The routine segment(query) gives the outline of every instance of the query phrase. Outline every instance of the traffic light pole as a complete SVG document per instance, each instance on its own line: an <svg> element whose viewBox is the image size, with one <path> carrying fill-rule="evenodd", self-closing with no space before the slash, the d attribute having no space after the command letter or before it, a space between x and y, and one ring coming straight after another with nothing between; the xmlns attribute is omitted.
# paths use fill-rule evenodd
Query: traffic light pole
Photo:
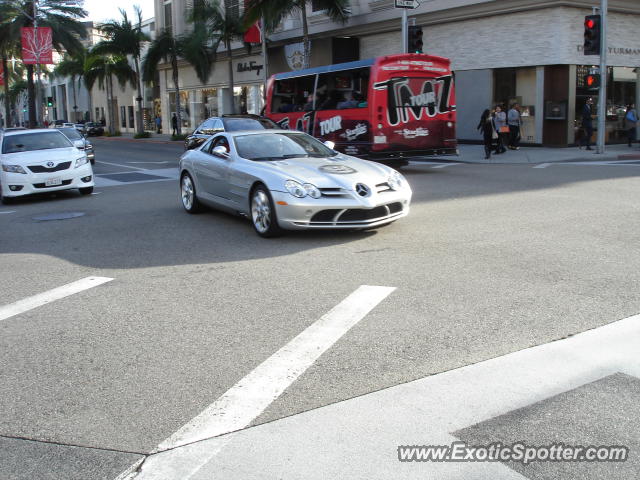
<svg viewBox="0 0 640 480"><path fill-rule="evenodd" d="M601 0L600 14L601 16L601 39L600 44L601 48L600 61L600 84L598 108L598 120L597 143L597 153L602 155L605 151L605 139L607 96L607 82L608 78L607 71L607 26L608 0Z"/></svg>
<svg viewBox="0 0 640 480"><path fill-rule="evenodd" d="M403 7L402 12L402 53L408 53L408 18L407 9Z"/></svg>

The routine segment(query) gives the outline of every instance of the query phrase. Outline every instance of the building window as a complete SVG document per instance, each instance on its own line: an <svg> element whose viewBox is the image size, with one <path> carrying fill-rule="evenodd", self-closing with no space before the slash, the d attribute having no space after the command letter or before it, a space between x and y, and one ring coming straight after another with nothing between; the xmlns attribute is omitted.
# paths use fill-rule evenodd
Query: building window
<svg viewBox="0 0 640 480"><path fill-rule="evenodd" d="M227 14L233 17L238 18L240 17L240 1L238 0L225 0L225 5L227 12Z"/></svg>
<svg viewBox="0 0 640 480"><path fill-rule="evenodd" d="M134 107L132 106L128 106L128 114L129 128L134 128L135 121L134 120Z"/></svg>
<svg viewBox="0 0 640 480"><path fill-rule="evenodd" d="M169 32L173 31L172 30L172 6L171 2L164 4L164 29Z"/></svg>
<svg viewBox="0 0 640 480"><path fill-rule="evenodd" d="M126 111L124 106L121 106L120 108L121 126L121 127L126 128Z"/></svg>
<svg viewBox="0 0 640 480"><path fill-rule="evenodd" d="M323 11L326 9L322 7L322 2L321 2L318 0L312 0L312 12L318 12Z"/></svg>

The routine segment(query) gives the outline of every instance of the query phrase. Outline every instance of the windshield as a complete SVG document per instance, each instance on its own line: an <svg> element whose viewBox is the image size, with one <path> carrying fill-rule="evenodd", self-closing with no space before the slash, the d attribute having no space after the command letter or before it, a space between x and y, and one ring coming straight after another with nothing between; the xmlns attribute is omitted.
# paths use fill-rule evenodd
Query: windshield
<svg viewBox="0 0 640 480"><path fill-rule="evenodd" d="M330 149L312 137L303 133L284 132L282 133L269 133L250 135L243 135L234 137L235 142L238 153L241 157L252 160L278 160L290 158L307 157L327 157L337 155L337 152Z"/></svg>
<svg viewBox="0 0 640 480"><path fill-rule="evenodd" d="M6 154L31 151L73 147L67 137L56 131L51 132L31 133L20 134L5 136L2 146L2 153Z"/></svg>
<svg viewBox="0 0 640 480"><path fill-rule="evenodd" d="M231 132L231 131L254 130L277 128L279 127L271 120L265 119L237 118L226 118L223 120L225 125L225 130Z"/></svg>
<svg viewBox="0 0 640 480"><path fill-rule="evenodd" d="M78 140L83 138L81 134L74 128L62 128L64 129L59 129L66 137L72 140Z"/></svg>

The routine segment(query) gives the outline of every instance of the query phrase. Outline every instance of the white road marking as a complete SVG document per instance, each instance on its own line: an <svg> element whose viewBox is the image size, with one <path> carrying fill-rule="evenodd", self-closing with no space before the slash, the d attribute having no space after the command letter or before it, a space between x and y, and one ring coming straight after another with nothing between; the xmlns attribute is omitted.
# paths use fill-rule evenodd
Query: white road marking
<svg viewBox="0 0 640 480"><path fill-rule="evenodd" d="M44 305L91 288L95 287L113 280L113 278L103 277L95 277L91 276L39 294L24 299L5 306L0 307L0 321L1 321Z"/></svg>
<svg viewBox="0 0 640 480"><path fill-rule="evenodd" d="M102 193L103 192L95 192L91 193L91 195L98 195Z"/></svg>
<svg viewBox="0 0 640 480"><path fill-rule="evenodd" d="M15 213L15 211L0 211L0 214L8 214Z"/></svg>
<svg viewBox="0 0 640 480"><path fill-rule="evenodd" d="M133 162L127 162L125 163L132 164L166 164L170 162L168 161L160 161L156 162L150 161L137 161Z"/></svg>
<svg viewBox="0 0 640 480"><path fill-rule="evenodd" d="M532 168L545 168L550 165L552 164L550 163L544 163L537 165Z"/></svg>
<svg viewBox="0 0 640 480"><path fill-rule="evenodd" d="M445 163L447 164L442 164L436 165L430 168L436 169L437 168L445 168L451 166L460 165L460 163Z"/></svg>
<svg viewBox="0 0 640 480"><path fill-rule="evenodd" d="M133 169L138 170L145 170L144 168L131 166L126 165L122 164L118 164L109 162L101 161L96 160L96 163L104 164L114 166L120 167Z"/></svg>
<svg viewBox="0 0 640 480"><path fill-rule="evenodd" d="M243 378L207 408L159 445L138 474L120 475L116 480L134 478L138 480L179 478L186 480L217 454L227 441L223 438L214 440L219 441L215 449L208 445L203 450L203 444L198 442L245 428L275 400L325 352L390 294L394 291L396 287L372 286L360 286L358 289ZM183 448L160 454L156 454L177 447Z"/></svg>

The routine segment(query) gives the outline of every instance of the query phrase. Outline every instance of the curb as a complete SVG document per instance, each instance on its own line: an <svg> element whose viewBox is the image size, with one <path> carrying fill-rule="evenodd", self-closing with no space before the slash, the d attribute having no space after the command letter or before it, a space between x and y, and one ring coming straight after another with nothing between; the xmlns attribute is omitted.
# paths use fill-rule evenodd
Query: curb
<svg viewBox="0 0 640 480"><path fill-rule="evenodd" d="M139 139L130 138L126 137L110 137L100 136L95 138L108 141L121 141L125 142L146 143L165 144L169 144L182 145L184 141L178 140L175 141L167 140Z"/></svg>

